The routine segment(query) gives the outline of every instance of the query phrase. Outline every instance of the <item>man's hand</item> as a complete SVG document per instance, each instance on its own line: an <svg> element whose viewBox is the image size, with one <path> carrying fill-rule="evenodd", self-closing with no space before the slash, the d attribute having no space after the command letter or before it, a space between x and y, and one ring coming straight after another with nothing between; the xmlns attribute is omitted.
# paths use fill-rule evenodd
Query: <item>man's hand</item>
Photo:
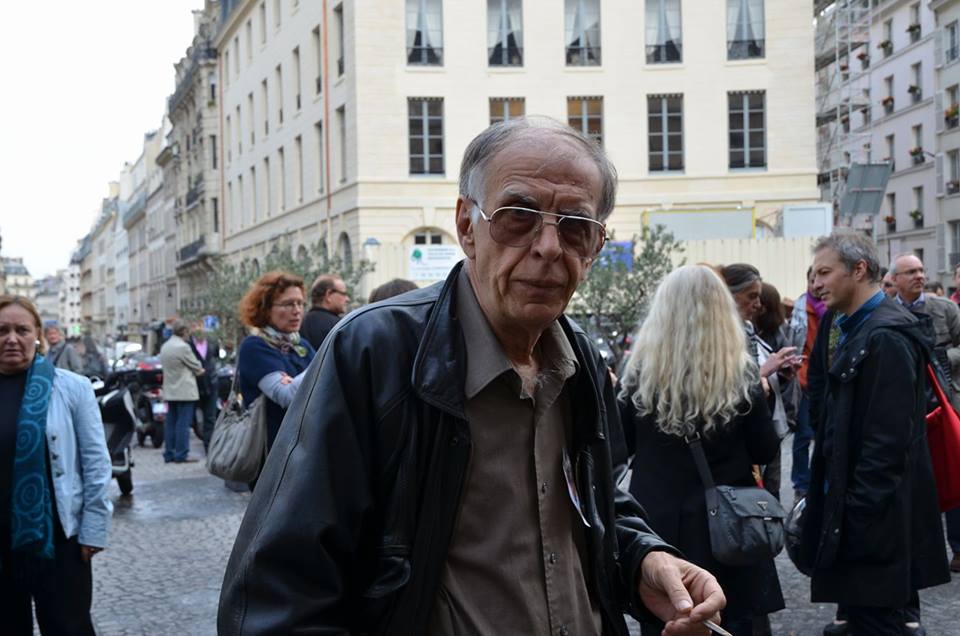
<svg viewBox="0 0 960 636"><path fill-rule="evenodd" d="M95 547L94 546L80 545L81 551L81 558L84 563L88 563L94 555L98 553L103 550L103 548Z"/></svg>
<svg viewBox="0 0 960 636"><path fill-rule="evenodd" d="M709 634L709 630L703 625L703 621L709 619L719 623L719 612L726 606L726 599L715 577L705 570L665 552L653 551L646 555L641 563L640 579L638 590L642 603L665 624L664 636L698 635Z"/></svg>

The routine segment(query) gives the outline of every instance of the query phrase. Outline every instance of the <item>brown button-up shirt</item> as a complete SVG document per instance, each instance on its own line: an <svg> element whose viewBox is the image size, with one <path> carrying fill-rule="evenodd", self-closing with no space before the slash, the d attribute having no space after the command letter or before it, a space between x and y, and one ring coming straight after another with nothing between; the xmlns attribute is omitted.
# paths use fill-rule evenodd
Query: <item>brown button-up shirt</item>
<svg viewBox="0 0 960 636"><path fill-rule="evenodd" d="M581 557L584 533L583 523L568 494L563 459L572 422L571 408L563 386L577 372L576 356L557 322L544 332L537 346L540 371L534 395L524 395L520 377L509 362L483 314L464 269L458 282L457 308L467 348L466 411L472 438L472 453L457 520L432 617L430 634L529 634L563 636L601 634L601 620L588 592Z"/></svg>

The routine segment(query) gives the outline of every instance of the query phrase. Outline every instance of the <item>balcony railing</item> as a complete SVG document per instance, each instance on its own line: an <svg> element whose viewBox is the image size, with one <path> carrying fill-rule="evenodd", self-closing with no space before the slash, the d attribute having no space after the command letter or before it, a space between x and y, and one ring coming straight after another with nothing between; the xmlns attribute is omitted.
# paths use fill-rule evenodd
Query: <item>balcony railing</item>
<svg viewBox="0 0 960 636"><path fill-rule="evenodd" d="M957 59L960 55L960 46L955 46L946 48L944 53L945 57L945 62L951 62Z"/></svg>
<svg viewBox="0 0 960 636"><path fill-rule="evenodd" d="M178 255L178 260L181 265L185 264L194 259L205 249L205 236L202 234L200 238L180 249Z"/></svg>
<svg viewBox="0 0 960 636"><path fill-rule="evenodd" d="M960 263L960 252L948 253L949 265L949 269L954 272L956 268Z"/></svg>
<svg viewBox="0 0 960 636"><path fill-rule="evenodd" d="M217 57L217 51L212 46L210 40L205 40L199 46L195 47L190 57L188 70L177 84L174 94L168 98L168 110L173 113L193 88L193 81L198 67L201 62L207 60L215 61Z"/></svg>

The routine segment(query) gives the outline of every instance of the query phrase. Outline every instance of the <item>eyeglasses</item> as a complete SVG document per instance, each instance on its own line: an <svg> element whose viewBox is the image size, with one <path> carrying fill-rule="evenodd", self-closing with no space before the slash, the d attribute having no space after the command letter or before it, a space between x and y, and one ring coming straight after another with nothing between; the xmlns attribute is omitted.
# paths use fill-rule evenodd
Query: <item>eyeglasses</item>
<svg viewBox="0 0 960 636"><path fill-rule="evenodd" d="M330 288L329 293L333 293L340 294L346 297L350 297L349 296L348 292L341 290L335 289L331 289Z"/></svg>
<svg viewBox="0 0 960 636"><path fill-rule="evenodd" d="M288 311L294 309L294 308L302 310L305 306L304 302L300 301L287 301L282 303L274 303L272 307L277 307Z"/></svg>
<svg viewBox="0 0 960 636"><path fill-rule="evenodd" d="M565 252L584 260L591 260L597 256L606 241L605 226L600 222L585 216L560 214L540 211L521 207L507 206L496 209L489 217L477 204L478 210L483 219L490 223L490 234L494 241L508 247L527 247L535 241L546 222L543 218L549 216L558 220L547 224L556 226L561 246Z"/></svg>

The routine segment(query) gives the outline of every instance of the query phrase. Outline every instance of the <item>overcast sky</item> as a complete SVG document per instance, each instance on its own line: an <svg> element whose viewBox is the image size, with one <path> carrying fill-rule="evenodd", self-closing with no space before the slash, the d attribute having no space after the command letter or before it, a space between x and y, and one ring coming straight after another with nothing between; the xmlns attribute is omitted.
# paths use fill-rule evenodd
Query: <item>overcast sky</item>
<svg viewBox="0 0 960 636"><path fill-rule="evenodd" d="M202 8L203 0L96 0L82 3L75 0L25 1L4 2L4 16L0 23L0 77L3 83L0 111L0 252L4 256L22 256L34 279L66 266L77 241L89 230L111 180L116 180L125 161L134 161L142 151L143 133L161 126L166 97L174 91L174 64L184 53L194 35L192 9Z"/></svg>

